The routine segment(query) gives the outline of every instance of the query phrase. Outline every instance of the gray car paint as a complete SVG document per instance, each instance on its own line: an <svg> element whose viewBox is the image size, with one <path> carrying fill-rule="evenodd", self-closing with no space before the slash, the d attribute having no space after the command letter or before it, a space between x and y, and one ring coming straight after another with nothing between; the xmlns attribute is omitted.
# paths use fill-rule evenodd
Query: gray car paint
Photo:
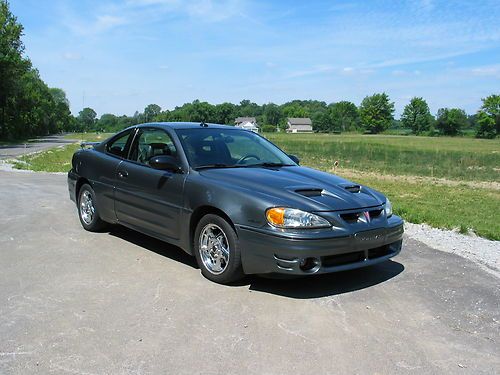
<svg viewBox="0 0 500 375"><path fill-rule="evenodd" d="M73 158L73 167L68 176L70 196L76 202L77 190L83 181L87 181L94 187L102 220L118 223L181 247L187 253L192 254L193 227L201 213L215 210L226 217L236 229L241 241L243 266L246 273L277 272L287 272L277 267L274 253L267 243L281 241L280 248L286 249L293 248L294 241L300 240L302 244L296 251L287 252L287 256L295 258L347 253L356 250L365 250L380 245L380 239L372 243L365 241L360 249L355 233L384 229L385 244L393 243L397 247L389 258L399 253L403 222L399 217L383 218L367 223L346 224L338 215L340 211L345 212L367 208L382 208L387 198L382 194L363 185L359 193L351 193L344 188L356 184L334 175L296 165L276 168L209 169L197 171L191 168L175 130L188 127L200 131L213 127L243 131L222 125L191 123L151 123L131 127L92 148L77 151ZM182 173L155 170L147 166L106 153L106 145L130 130L132 138L139 128L161 128L170 135L177 149ZM266 209L279 206L291 207L310 212L314 212L330 221L334 228L291 230L276 228L268 224L265 215ZM327 193L314 197L307 197L296 192L302 189L321 189ZM355 267L373 264L367 258ZM120 177L123 172L127 174L126 178ZM294 268L293 273L301 273Z"/></svg>

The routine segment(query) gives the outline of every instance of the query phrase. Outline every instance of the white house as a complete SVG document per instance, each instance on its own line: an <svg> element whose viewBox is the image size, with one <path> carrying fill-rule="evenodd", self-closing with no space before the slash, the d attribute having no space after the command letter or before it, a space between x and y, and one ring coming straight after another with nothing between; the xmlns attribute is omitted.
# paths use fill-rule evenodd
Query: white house
<svg viewBox="0 0 500 375"><path fill-rule="evenodd" d="M286 131L290 133L309 133L313 132L312 123L311 119L309 118L288 118L287 121L287 127Z"/></svg>
<svg viewBox="0 0 500 375"><path fill-rule="evenodd" d="M259 132L259 128L257 123L255 117L237 117L235 120L235 126L241 128L258 133Z"/></svg>

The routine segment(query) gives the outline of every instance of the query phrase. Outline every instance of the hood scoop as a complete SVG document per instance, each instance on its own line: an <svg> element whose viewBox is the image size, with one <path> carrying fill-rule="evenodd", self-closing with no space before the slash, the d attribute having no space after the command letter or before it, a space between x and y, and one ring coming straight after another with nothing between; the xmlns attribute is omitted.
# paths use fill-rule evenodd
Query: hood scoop
<svg viewBox="0 0 500 375"><path fill-rule="evenodd" d="M299 194L307 197L330 196L337 197L337 195L327 190L318 188L300 188L295 190L295 192ZM339 185L343 188L349 192L354 193L358 193L362 190L360 185Z"/></svg>
<svg viewBox="0 0 500 375"><path fill-rule="evenodd" d="M359 193L361 190L361 186L359 185L341 185L344 189L352 193Z"/></svg>
<svg viewBox="0 0 500 375"><path fill-rule="evenodd" d="M309 197L315 197L323 195L323 189L296 189L295 192L304 196Z"/></svg>

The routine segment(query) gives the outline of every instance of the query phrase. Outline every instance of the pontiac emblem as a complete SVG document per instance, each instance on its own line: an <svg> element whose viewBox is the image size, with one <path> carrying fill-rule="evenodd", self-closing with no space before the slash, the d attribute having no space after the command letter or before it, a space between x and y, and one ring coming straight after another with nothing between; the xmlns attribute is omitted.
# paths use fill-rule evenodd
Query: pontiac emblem
<svg viewBox="0 0 500 375"><path fill-rule="evenodd" d="M369 223L371 221L370 214L368 211L364 211L366 212L363 212L366 222Z"/></svg>

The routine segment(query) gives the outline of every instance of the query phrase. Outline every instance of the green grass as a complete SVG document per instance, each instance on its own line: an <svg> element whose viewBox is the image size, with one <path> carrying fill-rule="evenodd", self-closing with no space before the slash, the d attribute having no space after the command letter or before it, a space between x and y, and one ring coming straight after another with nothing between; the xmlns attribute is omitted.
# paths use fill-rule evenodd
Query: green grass
<svg viewBox="0 0 500 375"><path fill-rule="evenodd" d="M434 138L407 136L381 136L302 134L266 134L266 136L289 153L297 154L302 160L301 164L331 172L334 160L340 160L340 165L336 173L352 180L372 187L388 195L393 202L395 213L402 216L405 220L415 223L425 223L438 228L457 229L462 233L473 231L479 236L500 241L500 222L498 218L498 207L500 207L500 192L498 188L500 163L500 140L481 140L466 138ZM22 162L15 164L17 168L39 171L64 172L69 171L72 153L80 147L76 144L22 157ZM68 138L96 141L105 139L109 134L88 134L69 135ZM427 177L439 177L454 181L451 185L445 181L436 181ZM394 177L377 178L377 173ZM484 181L476 186L475 181ZM422 176L425 178L415 178L411 176Z"/></svg>
<svg viewBox="0 0 500 375"><path fill-rule="evenodd" d="M354 134L341 135L319 134L276 134L270 133L265 136L289 153L297 155L304 164L329 170L338 159L341 168L357 170L378 172L383 174L402 175L413 175L472 181L500 181L500 139L490 140L485 140L466 138L401 136L379 135L374 136Z"/></svg>
<svg viewBox="0 0 500 375"><path fill-rule="evenodd" d="M457 229L462 233L472 231L478 235L493 240L500 240L500 222L498 218L498 207L500 207L500 190L492 190L481 188L472 188L468 185L451 186L419 182L413 183L406 181L402 182L395 179L380 179L374 176L361 176L357 178L350 178L357 182L371 187L384 193L391 199L396 214L401 216L406 220L413 223L426 223L437 228Z"/></svg>
<svg viewBox="0 0 500 375"><path fill-rule="evenodd" d="M14 167L18 169L23 169L36 171L57 172L68 172L71 168L71 162L73 153L81 147L77 144L72 144L67 146L54 148L38 153L22 156L14 163Z"/></svg>
<svg viewBox="0 0 500 375"><path fill-rule="evenodd" d="M114 134L110 133L72 133L65 136L66 139L70 139L81 140L89 142L100 142L107 139L108 138L112 135Z"/></svg>

